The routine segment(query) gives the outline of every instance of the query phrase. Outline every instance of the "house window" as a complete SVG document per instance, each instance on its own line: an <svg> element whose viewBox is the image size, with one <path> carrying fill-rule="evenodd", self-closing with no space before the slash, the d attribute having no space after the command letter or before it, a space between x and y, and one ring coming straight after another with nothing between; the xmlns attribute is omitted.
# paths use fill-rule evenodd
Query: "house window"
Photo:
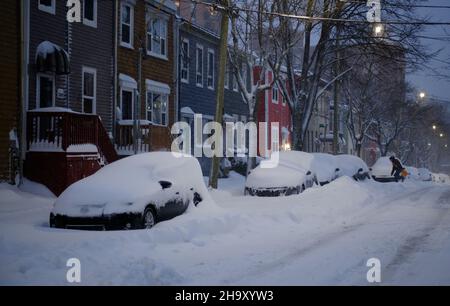
<svg viewBox="0 0 450 306"><path fill-rule="evenodd" d="M183 39L181 49L181 81L187 83L189 83L189 42L187 39Z"/></svg>
<svg viewBox="0 0 450 306"><path fill-rule="evenodd" d="M37 108L41 108L52 107L55 105L55 81L54 76L41 74L38 74L37 79Z"/></svg>
<svg viewBox="0 0 450 306"><path fill-rule="evenodd" d="M129 120L133 119L133 106L134 94L132 90L128 89L122 89L121 94L121 102L122 120Z"/></svg>
<svg viewBox="0 0 450 306"><path fill-rule="evenodd" d="M215 63L214 56L215 55L213 50L212 49L208 49L208 53L207 70L207 87L210 89L214 89L214 74L215 66L214 68Z"/></svg>
<svg viewBox="0 0 450 306"><path fill-rule="evenodd" d="M97 26L97 0L84 0L83 3L83 23L86 25L96 28Z"/></svg>
<svg viewBox="0 0 450 306"><path fill-rule="evenodd" d="M273 85L272 92L272 103L278 104L278 85L276 83Z"/></svg>
<svg viewBox="0 0 450 306"><path fill-rule="evenodd" d="M148 54L153 56L160 57L166 59L167 57L167 29L168 25L167 20L163 19L160 17L152 16L149 20L147 28L147 50Z"/></svg>
<svg viewBox="0 0 450 306"><path fill-rule="evenodd" d="M39 0L38 5L39 10L52 14L55 14L56 12L56 5L55 0Z"/></svg>
<svg viewBox="0 0 450 306"><path fill-rule="evenodd" d="M92 114L96 113L96 83L97 79L96 74L96 70L91 68L83 67L82 74L82 112Z"/></svg>
<svg viewBox="0 0 450 306"><path fill-rule="evenodd" d="M203 62L203 46L199 45L197 45L196 52L196 82L197 86L202 87L203 87L203 67L204 69Z"/></svg>
<svg viewBox="0 0 450 306"><path fill-rule="evenodd" d="M134 22L134 10L133 6L123 3L121 7L121 46L122 46L129 48L133 48Z"/></svg>
<svg viewBox="0 0 450 306"><path fill-rule="evenodd" d="M230 76L229 69L229 65L227 62L225 70L224 83L224 87L227 89L229 89L229 82Z"/></svg>
<svg viewBox="0 0 450 306"><path fill-rule="evenodd" d="M151 121L153 124L167 126L168 122L167 123L168 115L167 117L168 109L168 99L169 95L164 93L160 93L152 91L147 91L147 120Z"/></svg>

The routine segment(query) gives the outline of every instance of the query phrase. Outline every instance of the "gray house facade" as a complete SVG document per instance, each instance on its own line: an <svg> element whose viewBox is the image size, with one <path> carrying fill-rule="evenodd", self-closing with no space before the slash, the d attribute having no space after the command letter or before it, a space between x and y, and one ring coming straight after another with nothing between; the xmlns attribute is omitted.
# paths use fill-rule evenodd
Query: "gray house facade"
<svg viewBox="0 0 450 306"><path fill-rule="evenodd" d="M96 114L100 116L107 131L112 132L112 124L114 89L114 31L115 1L87 0L81 0L81 22L75 22L71 23L67 21L67 1L59 0L29 0L29 19L28 86L29 90L28 103L28 110L53 107L69 108L74 111L87 114Z"/></svg>

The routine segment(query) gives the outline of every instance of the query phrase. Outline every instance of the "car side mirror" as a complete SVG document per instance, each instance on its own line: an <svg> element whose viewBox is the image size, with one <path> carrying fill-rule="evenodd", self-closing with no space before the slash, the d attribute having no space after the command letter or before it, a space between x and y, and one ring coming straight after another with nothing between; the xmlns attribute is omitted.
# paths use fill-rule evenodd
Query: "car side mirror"
<svg viewBox="0 0 450 306"><path fill-rule="evenodd" d="M159 181L159 183L163 189L167 189L171 187L172 185L172 183L167 181Z"/></svg>
<svg viewBox="0 0 450 306"><path fill-rule="evenodd" d="M307 175L308 175L308 176L312 174L311 171L309 171L305 174Z"/></svg>
<svg viewBox="0 0 450 306"><path fill-rule="evenodd" d="M363 172L363 168L359 168L358 172Z"/></svg>
<svg viewBox="0 0 450 306"><path fill-rule="evenodd" d="M369 171L372 171L372 168L369 168Z"/></svg>
<svg viewBox="0 0 450 306"><path fill-rule="evenodd" d="M340 170L340 168L336 168L335 172L339 172Z"/></svg>

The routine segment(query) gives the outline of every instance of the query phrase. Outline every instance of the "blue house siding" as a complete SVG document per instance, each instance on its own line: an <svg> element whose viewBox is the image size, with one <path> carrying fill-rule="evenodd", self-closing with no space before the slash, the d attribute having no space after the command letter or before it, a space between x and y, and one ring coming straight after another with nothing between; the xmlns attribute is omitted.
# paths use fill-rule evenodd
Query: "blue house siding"
<svg viewBox="0 0 450 306"><path fill-rule="evenodd" d="M219 37L208 31L186 22L181 25L180 32L180 49L184 39L189 42L189 54L188 61L189 65L188 74L188 83L181 80L181 72L183 51L180 50L180 61L179 82L180 86L179 99L180 119L190 122L192 131L193 131L193 123L189 114L183 114L183 108L189 107L194 113L203 115L203 124L214 119L216 108L216 100L218 73L219 41ZM237 115L239 120L242 120L244 115L248 119L248 106L244 103L240 92L233 91L232 86L232 73L228 73L230 88L225 88L224 103L224 114L235 116ZM203 88L196 85L196 51L197 45L203 46ZM208 49L214 50L214 90L207 88L207 63ZM211 159L203 157L199 159L204 175L209 175L211 164ZM249 74L252 70L248 69Z"/></svg>
<svg viewBox="0 0 450 306"><path fill-rule="evenodd" d="M181 119L187 121L191 122L192 131L193 133L193 121L188 119L190 115L186 116L182 113L183 108L189 107L194 113L203 115L203 123L213 120L215 115L216 107L217 78L218 66L218 45L219 41L218 37L191 24L185 23L181 25L180 34L180 49L184 39L189 42L189 52L188 61L189 65L188 74L188 83L181 81L181 74L182 52L180 52L180 70L179 74L180 82L179 105ZM197 46L203 46L203 87L198 86L196 80L196 67L197 61L196 54ZM208 55L208 50L214 50L214 89L208 88L207 83ZM204 175L209 175L209 171L211 166L211 159L203 157L199 159ZM204 140L207 138L204 135Z"/></svg>
<svg viewBox="0 0 450 306"><path fill-rule="evenodd" d="M218 38L193 26L187 24L183 24L180 31L181 41L185 39L189 40L189 56L188 60L189 64L189 79L188 83L183 82L180 77L180 109L184 107L189 107L196 113L214 116L215 112L217 80L218 62ZM197 45L203 46L203 88L196 85L196 51ZM207 61L208 49L214 50L214 90L209 89L207 86Z"/></svg>

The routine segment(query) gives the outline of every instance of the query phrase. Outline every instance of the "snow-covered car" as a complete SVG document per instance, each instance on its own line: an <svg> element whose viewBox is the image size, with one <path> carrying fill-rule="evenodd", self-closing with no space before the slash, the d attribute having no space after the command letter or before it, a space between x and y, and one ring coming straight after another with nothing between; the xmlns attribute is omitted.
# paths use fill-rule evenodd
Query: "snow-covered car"
<svg viewBox="0 0 450 306"><path fill-rule="evenodd" d="M346 176L351 177L358 181L368 179L370 179L369 169L366 163L360 158L356 156L352 155L347 155L339 155L335 157L338 163L339 169L339 176Z"/></svg>
<svg viewBox="0 0 450 306"><path fill-rule="evenodd" d="M419 174L419 177L421 181L432 181L432 174L428 169L424 168L419 168L418 170Z"/></svg>
<svg viewBox="0 0 450 306"><path fill-rule="evenodd" d="M280 164L285 165L291 168L300 169L304 170L309 171L314 178L316 183L322 186L331 182L337 178L339 174L339 166L336 157L330 154L322 153L310 153L299 151L288 151L284 152L280 152Z"/></svg>
<svg viewBox="0 0 450 306"><path fill-rule="evenodd" d="M374 180L380 182L394 182L397 180L391 175L392 167L393 167L391 162L388 157L382 157L377 160L377 162L372 166L371 171L371 175Z"/></svg>
<svg viewBox="0 0 450 306"><path fill-rule="evenodd" d="M313 157L314 157L312 163L311 170L315 175L318 183L322 186L326 184L330 183L339 177L339 172L340 170L338 161L334 155L323 153L312 153Z"/></svg>
<svg viewBox="0 0 450 306"><path fill-rule="evenodd" d="M418 169L414 167L409 166L405 168L407 169L408 174L407 178L411 180L420 180L419 171Z"/></svg>
<svg viewBox="0 0 450 306"><path fill-rule="evenodd" d="M300 193L313 185L316 180L316 175L309 169L312 165L313 155L303 152L293 151L279 152L279 162L277 166L273 168L266 168L262 167L261 163L254 169L249 174L246 181L245 192L246 195L271 197L282 196L286 196Z"/></svg>
<svg viewBox="0 0 450 306"><path fill-rule="evenodd" d="M153 227L157 222L170 219L184 213L191 203L196 205L207 196L207 190L203 180L201 169L196 158L189 156L176 156L169 152L154 152L136 155L122 159L106 166L94 174L69 186L57 199L50 215L50 226L58 228L97 229L140 229Z"/></svg>
<svg viewBox="0 0 450 306"><path fill-rule="evenodd" d="M438 176L438 182L441 183L450 183L450 179L449 175L441 173L439 173Z"/></svg>

